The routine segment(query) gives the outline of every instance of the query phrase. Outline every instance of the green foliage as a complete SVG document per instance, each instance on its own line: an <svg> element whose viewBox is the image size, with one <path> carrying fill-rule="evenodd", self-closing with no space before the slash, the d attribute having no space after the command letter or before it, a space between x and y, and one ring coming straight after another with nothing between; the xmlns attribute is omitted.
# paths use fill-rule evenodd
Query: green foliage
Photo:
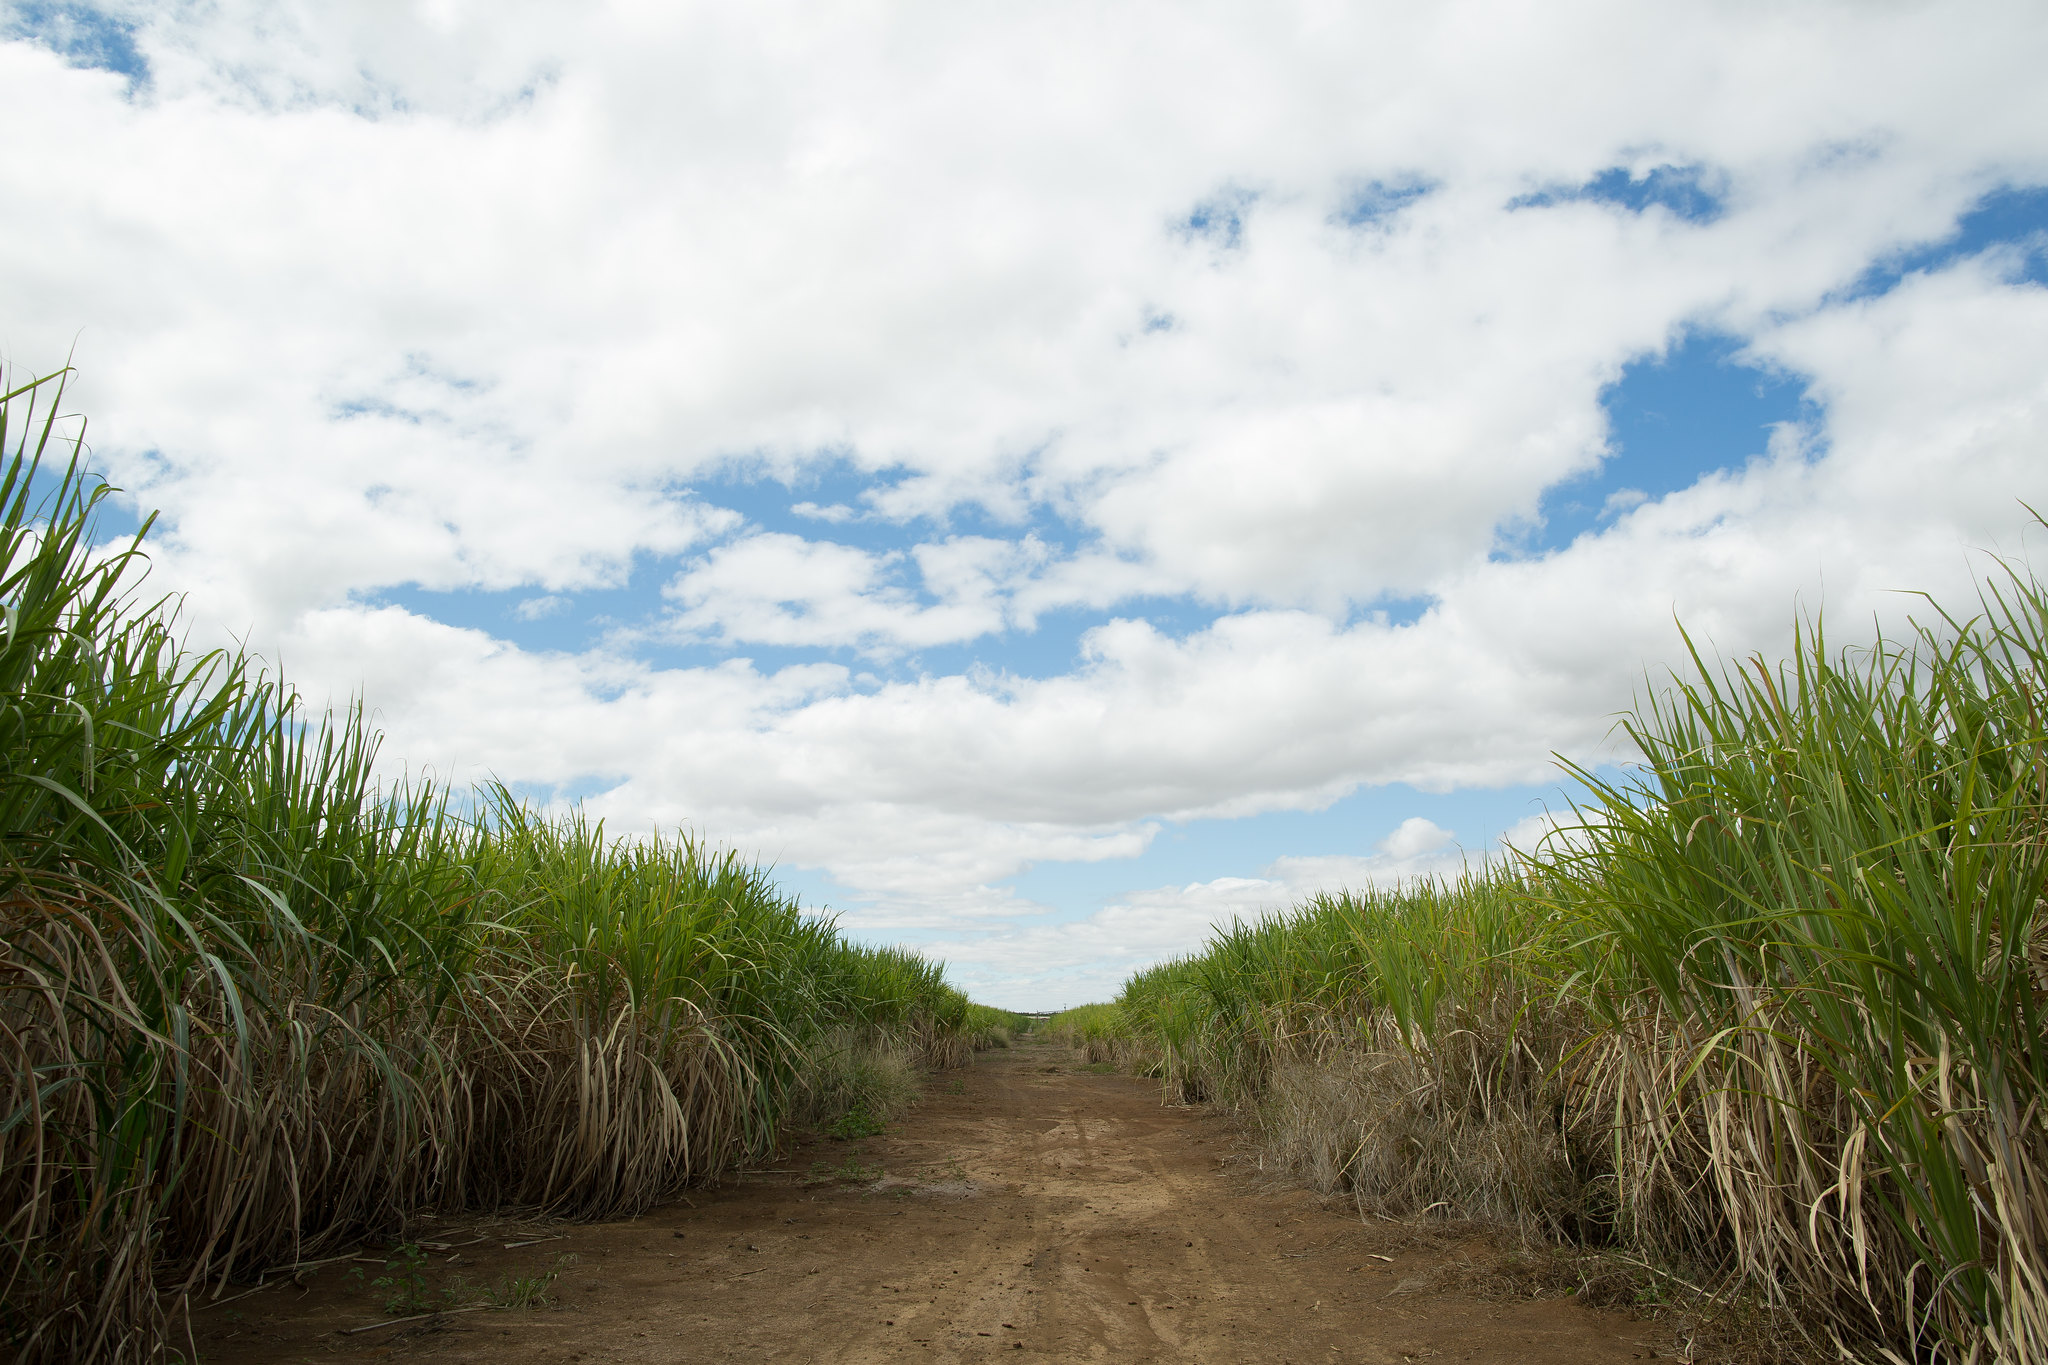
<svg viewBox="0 0 2048 1365"><path fill-rule="evenodd" d="M1966 622L1936 608L1914 636L1836 657L1817 628L1799 633L1790 663L1698 671L1629 722L1646 760L1636 782L1592 783L1597 806L1582 838L1551 856L1533 889L1581 935L1574 962L1591 1014L1613 1037L1639 1038L1645 1020L1662 1021L1663 1046L1619 1051L1590 1080L1603 1100L1628 1104L1640 1084L1623 1078L1647 1060L1666 1104L1621 1143L1624 1203L1638 1209L1667 1193L1634 1145L1692 1158L1723 1193L1715 1217L1679 1230L1686 1242L1718 1241L1749 1277L1805 1299L1829 1302L1857 1329L1890 1341L1922 1340L2015 1360L2048 1357L2048 994L2048 723L2048 592L2014 569L1988 584L1978 615Z"/></svg>
<svg viewBox="0 0 2048 1365"><path fill-rule="evenodd" d="M940 1063L966 1056L970 1007L937 965L905 951L853 946L778 890L763 867L692 838L621 839L581 816L536 812L500 787L455 799L429 782L379 779L376 736L359 709L311 717L278 677L241 654L184 650L169 605L139 597L143 541L96 550L90 529L103 490L80 470L81 435L58 419L61 377L12 388L0 403L0 1055L0 1337L21 1361L148 1359L163 1341L160 1294L313 1257L366 1231L399 1230L413 1210L514 1204L579 1217L632 1211L687 1183L769 1153L812 1089L814 1063L843 1035ZM417 1297L418 1270L397 1267L387 1290Z"/></svg>
<svg viewBox="0 0 2048 1365"><path fill-rule="evenodd" d="M425 1313L456 1301L453 1292L434 1293L429 1290L425 1273L427 1255L418 1245L408 1243L398 1246L385 1264L386 1274L370 1281L370 1287L385 1294L383 1308L388 1314L413 1315Z"/></svg>
<svg viewBox="0 0 2048 1365"><path fill-rule="evenodd" d="M835 1137L842 1126L852 1129L873 1125L874 1132L913 1104L920 1093L920 1075L910 1056L887 1035L869 1030L846 1029L815 1043L809 1060L804 1095L795 1120L815 1125Z"/></svg>
<svg viewBox="0 0 2048 1365"><path fill-rule="evenodd" d="M1674 1263L1717 1268L1818 1334L1910 1355L2021 1361L2048 1358L2048 722L2048 593L2030 573L2011 569L1990 583L1970 620L1934 608L1911 638L1840 654L1802 625L1787 663L1714 667L1701 656L1625 723L1643 763L1623 781L1576 769L1591 803L1518 863L1454 881L1318 896L1290 913L1220 931L1201 952L1136 974L1116 1001L1055 1017L1054 1036L1162 1075L1172 1096L1236 1106L1384 1213L1429 1179L1431 1207L1518 1218L1555 1236L1613 1239Z"/></svg>
<svg viewBox="0 0 2048 1365"><path fill-rule="evenodd" d="M857 1149L836 1166L821 1161L812 1163L808 1184L856 1184L871 1183L882 1178L885 1169L879 1164L872 1164L862 1161L863 1153Z"/></svg>
<svg viewBox="0 0 2048 1365"><path fill-rule="evenodd" d="M1116 1006L1105 1004L1086 1004L1055 1013L1046 1023L1044 1032L1054 1040L1068 1046L1079 1046L1088 1039L1120 1036L1125 1024Z"/></svg>
<svg viewBox="0 0 2048 1365"><path fill-rule="evenodd" d="M553 1265L546 1271L524 1276L504 1274L484 1293L484 1298L492 1307L500 1309L523 1309L549 1306L553 1301L553 1287L560 1276L575 1260L574 1256L565 1254L557 1257Z"/></svg>
<svg viewBox="0 0 2048 1365"><path fill-rule="evenodd" d="M856 1108L848 1111L824 1126L824 1131L831 1137L838 1140L850 1140L878 1135L885 1131L885 1124L872 1116L864 1109Z"/></svg>
<svg viewBox="0 0 2048 1365"><path fill-rule="evenodd" d="M970 1003L962 1020L961 1032L975 1051L1009 1047L1015 1035L1027 1031L1028 1023L1024 1016L1008 1011Z"/></svg>

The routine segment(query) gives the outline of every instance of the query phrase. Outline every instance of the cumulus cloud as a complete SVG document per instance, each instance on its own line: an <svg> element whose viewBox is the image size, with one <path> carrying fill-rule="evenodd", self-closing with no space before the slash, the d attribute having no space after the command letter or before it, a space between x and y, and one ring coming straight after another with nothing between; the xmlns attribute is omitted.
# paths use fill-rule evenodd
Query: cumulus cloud
<svg viewBox="0 0 2048 1365"><path fill-rule="evenodd" d="M1544 780L1552 757L1617 758L1612 720L1687 627L1716 650L1776 649L1796 604L1827 610L1844 638L1913 609L1899 589L1967 592L1974 549L2020 550L2044 486L2048 304L2023 245L1926 259L1988 190L2048 184L2048 18L2020 6L1722 7L1669 14L1618 3L1189 14L1171 5L900 8L878 17L789 5L618 4L567 25L532 3L147 5L102 3L128 64L18 5L0 43L0 115L37 130L0 164L10 250L0 257L0 348L30 369L77 350L97 462L162 520L155 569L205 639L246 638L317 696L367 695L396 765L590 790L592 808L635 828L687 822L786 863L829 870L873 930L1002 924L1044 962L1137 961L1211 919L1331 878L1460 856L1447 830L1410 820L1353 868L1288 864L1119 901L1064 937L1001 883L1034 863L1132 858L1165 820L1317 809L1363 783L1441 790ZM1668 493L1597 485L1618 454L1601 399L1629 365L1708 330L1804 385L1812 412ZM584 653L520 643L519 629L644 580L661 588ZM510 594L491 632L380 603L403 586ZM1601 519L1570 544L1544 538L1547 493L1589 480ZM1010 664L1062 630L1076 642L1051 668ZM962 966L1004 960L988 937L961 941Z"/></svg>
<svg viewBox="0 0 2048 1365"><path fill-rule="evenodd" d="M1023 542L964 536L883 553L776 533L760 533L718 546L678 575L663 591L680 606L669 622L683 636L782 646L844 647L880 653L967 641L1004 630L1010 616L1005 600L1010 582L1044 557L1044 547L1027 537ZM901 582L904 572L915 568L915 583Z"/></svg>
<svg viewBox="0 0 2048 1365"><path fill-rule="evenodd" d="M1453 832L1442 828L1424 817L1410 817L1378 845L1384 853L1397 860L1410 859L1438 850L1454 838Z"/></svg>

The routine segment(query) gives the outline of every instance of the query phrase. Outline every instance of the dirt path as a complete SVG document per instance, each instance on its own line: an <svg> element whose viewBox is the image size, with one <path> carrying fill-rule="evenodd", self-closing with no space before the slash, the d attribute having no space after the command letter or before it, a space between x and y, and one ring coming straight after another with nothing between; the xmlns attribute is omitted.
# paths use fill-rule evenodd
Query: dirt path
<svg viewBox="0 0 2048 1365"><path fill-rule="evenodd" d="M1154 1084L1076 1069L1065 1051L1040 1044L984 1055L974 1067L933 1079L926 1098L891 1134L849 1143L814 1141L777 1166L629 1221L597 1225L500 1225L489 1240L435 1253L422 1272L430 1289L461 1273L472 1285L543 1274L569 1253L547 1307L456 1314L345 1336L339 1330L379 1321L386 1293L349 1278L346 1263L323 1268L303 1291L281 1286L195 1315L202 1361L228 1363L402 1356L504 1365L544 1362L1106 1360L1221 1362L1619 1362L1651 1356L1644 1324L1558 1300L1499 1303L1436 1291L1459 1251L1329 1210L1301 1192L1264 1188L1229 1159L1235 1147L1221 1120L1160 1106ZM426 1239L463 1243L484 1227L452 1219ZM563 1239L506 1250L504 1243L554 1233Z"/></svg>

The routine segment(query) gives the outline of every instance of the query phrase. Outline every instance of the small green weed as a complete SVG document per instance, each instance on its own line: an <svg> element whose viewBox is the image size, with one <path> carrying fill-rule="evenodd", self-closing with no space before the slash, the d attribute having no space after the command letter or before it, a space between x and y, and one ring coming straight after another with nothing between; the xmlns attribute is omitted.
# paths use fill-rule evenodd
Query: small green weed
<svg viewBox="0 0 2048 1365"><path fill-rule="evenodd" d="M867 1183L880 1179L884 1173L884 1169L880 1164L868 1165L860 1161L860 1153L856 1152L847 1157L845 1161L836 1167L824 1162L813 1162L808 1183L817 1184L844 1183Z"/></svg>
<svg viewBox="0 0 2048 1365"><path fill-rule="evenodd" d="M385 1264L386 1274L370 1281L370 1288L385 1292L384 1307L388 1313L408 1315L425 1313L454 1303L457 1291L445 1290L437 1295L429 1290L424 1272L428 1257L417 1244L406 1243L398 1246ZM360 1270L354 1273L360 1279Z"/></svg>
<svg viewBox="0 0 2048 1365"><path fill-rule="evenodd" d="M854 1107L824 1127L824 1131L835 1140L852 1140L878 1135L885 1131L884 1124L871 1115L864 1107Z"/></svg>
<svg viewBox="0 0 2048 1365"><path fill-rule="evenodd" d="M571 1255L558 1256L550 1270L527 1276L504 1275L492 1286L483 1292L492 1307L503 1309L521 1309L547 1306L553 1301L552 1287L561 1274L576 1258Z"/></svg>

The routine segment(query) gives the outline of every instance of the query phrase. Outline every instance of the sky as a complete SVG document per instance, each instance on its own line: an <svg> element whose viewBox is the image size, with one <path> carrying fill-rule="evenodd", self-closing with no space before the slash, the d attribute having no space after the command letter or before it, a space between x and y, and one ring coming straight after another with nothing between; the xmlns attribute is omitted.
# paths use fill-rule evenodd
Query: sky
<svg viewBox="0 0 2048 1365"><path fill-rule="evenodd" d="M239 642L323 707L360 696L384 731L384 770L582 806L622 835L682 829L772 863L782 885L859 938L934 952L977 1000L1040 1009L1109 998L1129 972L1317 891L1443 874L1534 841L1573 798L1559 759L1611 772L1630 758L1615 721L1682 656L1681 625L1717 656L1782 655L1802 611L1848 644L1970 595L1998 559L2040 550L2048 485L2048 11L2035 4L1280 3L784 4L290 3L0 3L0 361L17 377L67 364L94 467L119 489L104 535L156 510L150 587L182 596L193 643Z"/></svg>

